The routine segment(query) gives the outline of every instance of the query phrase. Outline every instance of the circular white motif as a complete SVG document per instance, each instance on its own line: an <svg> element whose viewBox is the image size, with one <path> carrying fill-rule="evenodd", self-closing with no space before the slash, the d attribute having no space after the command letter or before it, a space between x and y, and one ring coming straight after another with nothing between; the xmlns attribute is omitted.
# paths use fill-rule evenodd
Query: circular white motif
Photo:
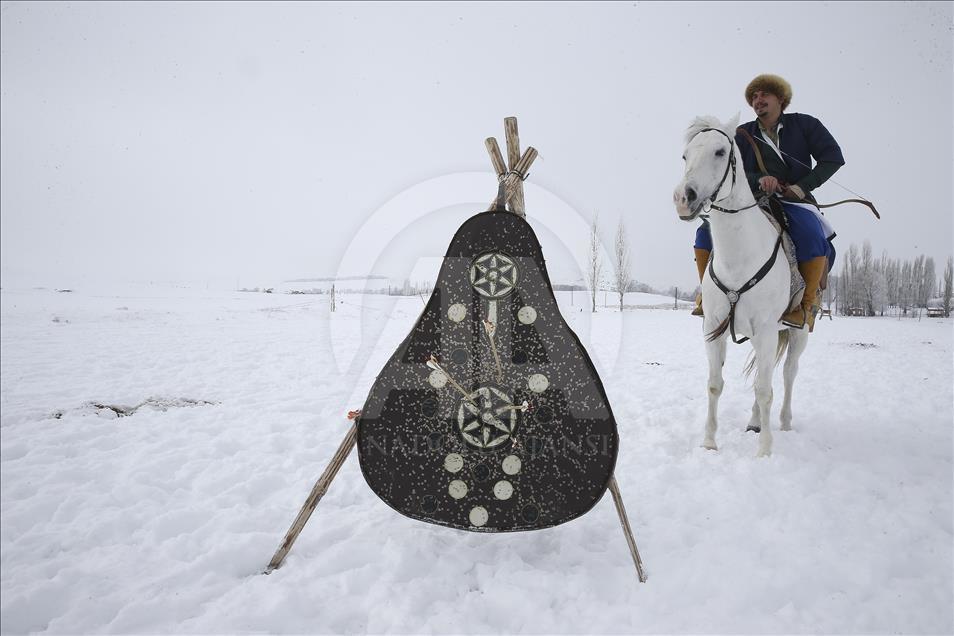
<svg viewBox="0 0 954 636"><path fill-rule="evenodd" d="M515 263L508 257L500 253L491 252L479 256L472 264L470 270L470 283L479 294L490 299L502 298L512 292L517 282L517 269Z"/></svg>
<svg viewBox="0 0 954 636"><path fill-rule="evenodd" d="M459 303L457 303L450 306L448 310L448 318L455 322L461 322L466 316L466 309L464 305Z"/></svg>
<svg viewBox="0 0 954 636"><path fill-rule="evenodd" d="M518 310L517 315L519 322L528 325L533 323L537 317L537 312L532 306L525 306Z"/></svg>
<svg viewBox="0 0 954 636"><path fill-rule="evenodd" d="M549 387L549 380L542 374L533 374L528 379L528 387L533 391L537 393L542 393Z"/></svg>
<svg viewBox="0 0 954 636"><path fill-rule="evenodd" d="M485 508L478 506L470 510L469 519L472 525L479 527L485 525L488 519L488 514Z"/></svg>
<svg viewBox="0 0 954 636"><path fill-rule="evenodd" d="M511 438L517 423L517 413L510 397L494 386L482 386L461 400L458 412L458 427L464 440L470 445L483 449L495 448Z"/></svg>
<svg viewBox="0 0 954 636"><path fill-rule="evenodd" d="M448 472L455 473L459 472L463 466L463 459L461 455L456 453L449 453L445 459L444 463L444 467Z"/></svg>
<svg viewBox="0 0 954 636"><path fill-rule="evenodd" d="M462 480L455 480L450 482L448 488L448 492L453 499L460 499L467 495L468 489L467 485Z"/></svg>
<svg viewBox="0 0 954 636"><path fill-rule="evenodd" d="M429 384L433 387L439 389L445 386L447 382L447 377L442 371L434 369L430 374L428 380Z"/></svg>
<svg viewBox="0 0 954 636"><path fill-rule="evenodd" d="M503 480L497 482L494 486L493 491L496 498L502 500L508 500L512 495L514 490L512 484L507 481Z"/></svg>
<svg viewBox="0 0 954 636"><path fill-rule="evenodd" d="M515 475L521 470L522 464L520 458L515 455L510 455L505 457L502 463L502 468L505 474L510 475Z"/></svg>

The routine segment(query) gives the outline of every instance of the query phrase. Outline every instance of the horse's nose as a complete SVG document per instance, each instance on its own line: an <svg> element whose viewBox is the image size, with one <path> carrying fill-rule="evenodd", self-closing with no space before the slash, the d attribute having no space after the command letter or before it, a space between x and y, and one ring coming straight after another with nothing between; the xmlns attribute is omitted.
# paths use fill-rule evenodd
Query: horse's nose
<svg viewBox="0 0 954 636"><path fill-rule="evenodd" d="M687 186L685 190L688 203L692 203L697 199L697 194L695 190L691 186Z"/></svg>

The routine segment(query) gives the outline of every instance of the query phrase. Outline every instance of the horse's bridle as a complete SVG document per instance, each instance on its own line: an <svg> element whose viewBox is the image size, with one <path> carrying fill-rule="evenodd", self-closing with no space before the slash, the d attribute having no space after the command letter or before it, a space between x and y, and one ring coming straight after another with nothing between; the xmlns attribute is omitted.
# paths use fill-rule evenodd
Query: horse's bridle
<svg viewBox="0 0 954 636"><path fill-rule="evenodd" d="M717 196L721 190L731 170L731 174L732 180L730 190L730 195L735 186L737 170L734 148L735 149L734 140L726 133L720 129L716 128L706 128L699 131L696 135L709 131L714 131L719 133L726 137L730 144L728 161L723 176L720 181L712 196ZM730 214L737 213L744 210L749 209L758 205L758 201L751 205L737 209L729 209L716 205L716 201L727 198L729 195L713 201L711 197L702 204L701 208L704 212L708 212L712 209Z"/></svg>

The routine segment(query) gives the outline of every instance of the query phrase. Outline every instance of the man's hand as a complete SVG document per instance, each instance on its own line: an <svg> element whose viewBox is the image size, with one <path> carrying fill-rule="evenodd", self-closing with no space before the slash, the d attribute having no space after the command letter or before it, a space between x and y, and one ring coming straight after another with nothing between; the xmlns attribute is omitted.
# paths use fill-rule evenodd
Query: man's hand
<svg viewBox="0 0 954 636"><path fill-rule="evenodd" d="M773 194L781 191L781 187L777 178L770 176L766 176L759 179L760 188L767 194Z"/></svg>

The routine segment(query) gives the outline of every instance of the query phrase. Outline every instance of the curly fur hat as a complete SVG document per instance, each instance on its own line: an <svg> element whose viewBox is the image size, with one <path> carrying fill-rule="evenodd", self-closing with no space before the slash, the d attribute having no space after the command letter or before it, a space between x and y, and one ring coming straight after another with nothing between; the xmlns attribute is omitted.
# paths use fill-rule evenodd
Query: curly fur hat
<svg viewBox="0 0 954 636"><path fill-rule="evenodd" d="M771 93L777 96L781 103L781 109L784 111L791 101L793 93L791 85L783 78L777 75L771 74L761 74L754 78L747 86L745 90L745 97L746 101L750 106L755 92L760 90Z"/></svg>

